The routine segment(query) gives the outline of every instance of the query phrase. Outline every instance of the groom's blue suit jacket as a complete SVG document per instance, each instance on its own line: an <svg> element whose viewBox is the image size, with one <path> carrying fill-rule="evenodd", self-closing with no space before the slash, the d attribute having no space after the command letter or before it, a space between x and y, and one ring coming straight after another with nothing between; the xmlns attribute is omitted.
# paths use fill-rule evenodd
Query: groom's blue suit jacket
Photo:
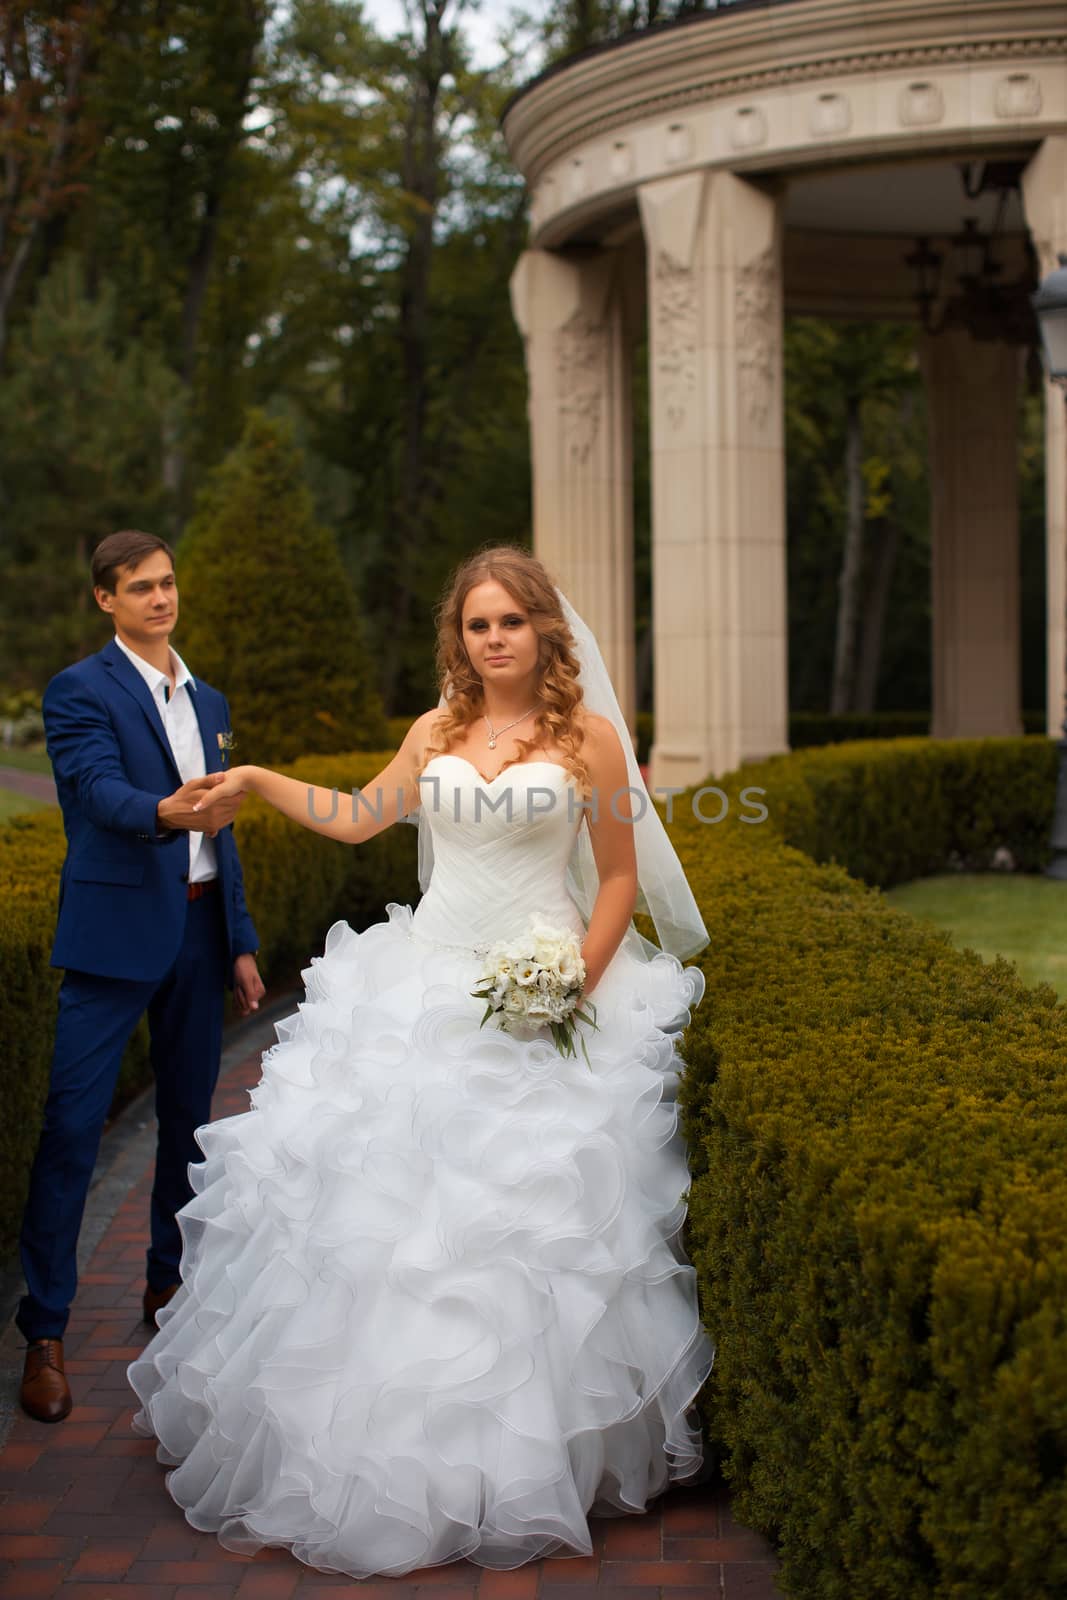
<svg viewBox="0 0 1067 1600"><path fill-rule="evenodd" d="M182 942L187 906L189 836L186 831L158 834L156 804L182 784L161 718L146 682L113 640L103 650L61 672L48 684L43 703L46 737L69 847L61 876L59 913L51 964L100 976L149 981L161 978L173 964ZM219 880L231 958L258 949L256 932L246 907L241 868L231 826L215 836ZM207 773L222 768L218 734L230 731L228 705L220 693L197 678L191 694L201 732Z"/></svg>

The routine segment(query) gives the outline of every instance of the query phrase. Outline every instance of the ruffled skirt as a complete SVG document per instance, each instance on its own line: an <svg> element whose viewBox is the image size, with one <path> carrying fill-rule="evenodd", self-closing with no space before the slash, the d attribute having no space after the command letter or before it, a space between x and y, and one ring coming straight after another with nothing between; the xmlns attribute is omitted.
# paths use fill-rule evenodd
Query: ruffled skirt
<svg viewBox="0 0 1067 1600"><path fill-rule="evenodd" d="M464 1558L505 1569L545 1555L590 1553L589 1516L639 1512L664 1489L699 1472L702 1447L692 1403L712 1367L713 1349L699 1321L695 1276L678 1243L689 1177L673 1097L679 1063L672 1040L703 991L703 975L662 954L646 964L623 947L596 989L599 1031L584 1030L590 1058L562 1059L546 1036L520 1041L479 1022L483 1008L470 994L481 965L468 950L428 945L413 932L410 907L390 905L387 920L360 934L339 922L304 976L308 995L265 1056L250 1110L198 1130L205 1161L190 1169L196 1194L181 1214L183 1284L129 1378L142 1404L134 1428L157 1437L170 1492L191 1523L240 1553L286 1545L303 1563L361 1578Z"/></svg>

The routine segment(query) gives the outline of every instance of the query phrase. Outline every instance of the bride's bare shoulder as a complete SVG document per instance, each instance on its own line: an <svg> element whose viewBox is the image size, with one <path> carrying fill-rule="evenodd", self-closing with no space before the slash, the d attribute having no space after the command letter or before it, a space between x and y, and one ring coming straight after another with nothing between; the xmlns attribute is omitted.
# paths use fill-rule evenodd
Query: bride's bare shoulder
<svg viewBox="0 0 1067 1600"><path fill-rule="evenodd" d="M595 749L612 750L621 748L619 737L614 725L607 717L583 708L580 714L579 726L582 730L583 738Z"/></svg>
<svg viewBox="0 0 1067 1600"><path fill-rule="evenodd" d="M412 722L405 735L400 749L420 765L429 745L433 742L436 732L446 718L440 708L436 707L423 713Z"/></svg>
<svg viewBox="0 0 1067 1600"><path fill-rule="evenodd" d="M627 782L628 760L619 734L612 720L600 714L584 711L584 735L581 747L581 754L592 781L597 785L604 784L613 787Z"/></svg>

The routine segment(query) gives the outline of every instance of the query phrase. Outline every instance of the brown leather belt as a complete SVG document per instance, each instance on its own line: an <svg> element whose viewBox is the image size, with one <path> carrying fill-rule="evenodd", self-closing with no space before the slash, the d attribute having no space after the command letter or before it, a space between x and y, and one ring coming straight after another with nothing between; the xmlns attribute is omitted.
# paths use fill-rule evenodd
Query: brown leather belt
<svg viewBox="0 0 1067 1600"><path fill-rule="evenodd" d="M197 883L188 885L187 892L187 900L194 901L199 899L206 894L217 891L218 887L218 879L216 878Z"/></svg>

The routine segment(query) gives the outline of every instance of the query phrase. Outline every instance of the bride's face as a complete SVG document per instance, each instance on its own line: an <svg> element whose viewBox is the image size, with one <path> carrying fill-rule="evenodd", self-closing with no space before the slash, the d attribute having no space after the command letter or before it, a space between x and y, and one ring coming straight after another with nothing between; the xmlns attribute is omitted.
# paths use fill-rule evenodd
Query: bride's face
<svg viewBox="0 0 1067 1600"><path fill-rule="evenodd" d="M462 639L472 665L485 684L497 681L511 690L536 676L539 656L539 637L525 608L496 580L487 580L471 588L465 599L462 616Z"/></svg>

